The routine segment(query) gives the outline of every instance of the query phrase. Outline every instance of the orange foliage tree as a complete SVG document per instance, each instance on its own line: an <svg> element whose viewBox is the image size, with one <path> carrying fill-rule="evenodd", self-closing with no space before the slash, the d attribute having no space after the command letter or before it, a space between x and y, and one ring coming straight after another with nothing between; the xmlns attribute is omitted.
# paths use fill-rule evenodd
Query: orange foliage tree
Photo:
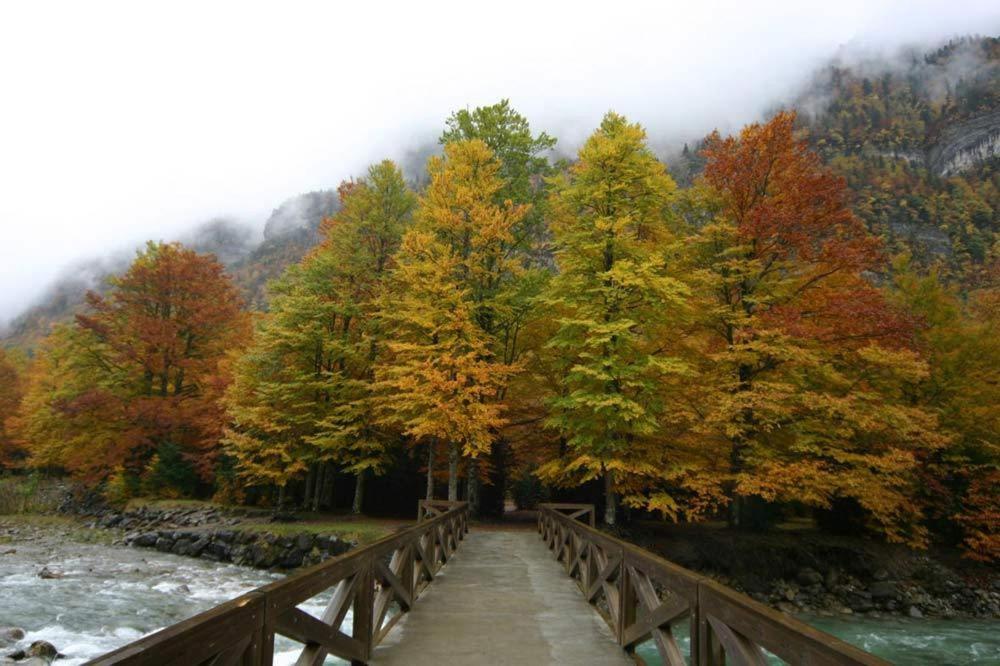
<svg viewBox="0 0 1000 666"><path fill-rule="evenodd" d="M56 330L50 343L43 346L32 373L21 421L23 433L39 464L61 466L90 482L145 476L153 488L180 484L175 490L191 490L195 477L184 480L177 476L181 467L192 471L205 482L211 479L224 420L220 397L229 380L224 361L226 353L247 338L249 322L233 285L214 256L199 254L178 244L149 243L123 275L112 279L109 295L88 294L89 313L78 316L74 326ZM78 447L62 447L52 436L55 430L70 432Z"/></svg>
<svg viewBox="0 0 1000 666"><path fill-rule="evenodd" d="M710 136L704 179L714 216L689 237L685 250L686 272L698 297L701 316L689 332L700 370L699 381L691 382L686 392L695 452L709 474L694 475L690 485L728 505L731 525L751 523L750 498L801 502L822 508L846 498L859 502L889 538L923 541L918 509L909 500L920 453L944 445L932 414L909 403L908 390L926 376L926 365L907 347L913 325L863 274L882 266L880 243L849 210L845 182L832 174L794 133L794 113L778 113L769 123L748 125L737 137Z"/></svg>

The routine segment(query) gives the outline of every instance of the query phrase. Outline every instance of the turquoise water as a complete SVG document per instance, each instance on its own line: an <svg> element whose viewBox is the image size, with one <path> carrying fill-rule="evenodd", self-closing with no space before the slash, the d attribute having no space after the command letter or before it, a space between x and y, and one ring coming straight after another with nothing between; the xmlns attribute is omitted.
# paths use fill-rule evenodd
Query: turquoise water
<svg viewBox="0 0 1000 666"><path fill-rule="evenodd" d="M901 666L932 665L936 666L983 665L1000 666L1000 620L954 620L891 618L840 618L802 617L806 622L843 640ZM654 646L650 643L640 646L638 652L650 666L661 664ZM683 652L689 654L688 626L684 624L676 628L675 635ZM774 659L772 663L781 664L780 660Z"/></svg>

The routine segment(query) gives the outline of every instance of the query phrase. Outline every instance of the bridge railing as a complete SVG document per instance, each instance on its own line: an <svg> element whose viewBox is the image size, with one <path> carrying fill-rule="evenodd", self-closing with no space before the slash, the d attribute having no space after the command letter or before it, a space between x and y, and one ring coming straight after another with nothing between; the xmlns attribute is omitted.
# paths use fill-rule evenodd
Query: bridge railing
<svg viewBox="0 0 1000 666"><path fill-rule="evenodd" d="M790 664L814 666L885 666L885 661L720 584L598 530L593 525L594 507L587 504L544 504L539 507L538 528L549 549L580 588L585 597L605 619L619 644L629 652L651 638L663 663L669 666L764 666L769 663L765 650ZM690 662L686 661L672 630L686 621L690 629ZM579 521L589 516L588 524Z"/></svg>
<svg viewBox="0 0 1000 666"><path fill-rule="evenodd" d="M468 530L468 506L464 501L447 505L420 503L432 513L413 526L251 592L88 662L100 666L272 666L275 635L285 636L304 645L296 664L318 666L329 654L362 665L369 661L374 650L455 552ZM333 593L320 619L299 609L298 605L332 589ZM351 611L351 626L345 631L342 625Z"/></svg>

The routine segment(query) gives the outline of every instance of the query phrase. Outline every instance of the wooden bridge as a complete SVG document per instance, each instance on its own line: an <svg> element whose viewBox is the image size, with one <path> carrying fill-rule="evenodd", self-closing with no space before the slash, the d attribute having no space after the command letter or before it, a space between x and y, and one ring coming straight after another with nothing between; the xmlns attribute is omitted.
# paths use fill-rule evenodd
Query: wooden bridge
<svg viewBox="0 0 1000 666"><path fill-rule="evenodd" d="M270 584L89 662L101 666L272 666L277 634L300 644L296 666L318 666L331 657L355 664L392 665L456 664L525 665L541 664L606 665L645 663L635 649L650 640L661 663L671 666L762 666L770 664L873 666L889 663L697 574L597 530L592 505L548 504L539 509L538 531L482 529L469 533L467 504L463 502L420 501L418 523L388 537ZM297 606L319 595L330 595L320 618L306 613ZM686 625L689 649L683 650L673 631Z"/></svg>

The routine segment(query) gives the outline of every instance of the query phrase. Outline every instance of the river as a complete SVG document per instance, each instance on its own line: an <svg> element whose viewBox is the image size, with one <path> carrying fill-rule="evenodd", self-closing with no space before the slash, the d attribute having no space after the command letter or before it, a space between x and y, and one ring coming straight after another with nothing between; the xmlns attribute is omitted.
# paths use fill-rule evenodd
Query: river
<svg viewBox="0 0 1000 666"><path fill-rule="evenodd" d="M35 640L47 640L67 658L56 662L62 666L72 666L281 577L281 574L130 548L68 542L53 535L36 535L1 544L0 553L0 626L18 626L28 633L19 646L23 647ZM850 619L807 618L820 628L899 664L932 664L939 666L954 664L1000 664L1000 622L966 620ZM294 643L278 640L275 664L293 664L297 654ZM313 614L321 613L325 600L317 599L300 607ZM44 566L61 577L44 579L38 575ZM640 652L649 657L656 654L646 646ZM0 648L1 655L12 649ZM329 658L328 663L343 663Z"/></svg>

